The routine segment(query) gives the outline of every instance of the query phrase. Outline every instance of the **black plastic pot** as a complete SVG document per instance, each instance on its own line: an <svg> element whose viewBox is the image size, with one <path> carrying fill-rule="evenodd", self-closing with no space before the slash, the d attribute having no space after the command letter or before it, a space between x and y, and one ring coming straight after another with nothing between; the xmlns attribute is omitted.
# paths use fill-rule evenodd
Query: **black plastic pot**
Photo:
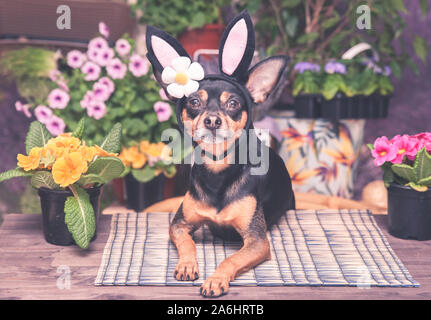
<svg viewBox="0 0 431 320"><path fill-rule="evenodd" d="M126 200L127 208L135 210L136 212L140 212L147 207L163 199L163 194L165 178L164 174L160 174L153 179L147 182L143 183L138 181L134 178L132 174L128 174L125 178L125 196Z"/></svg>
<svg viewBox="0 0 431 320"><path fill-rule="evenodd" d="M340 93L338 93L333 99L327 100L320 94L300 95L296 96L294 102L295 118L302 118L310 119L322 118L335 120L348 119L370 119L383 118L387 117L390 96L383 96L379 94L374 94L370 96L358 95L351 97L347 97Z"/></svg>
<svg viewBox="0 0 431 320"><path fill-rule="evenodd" d="M65 223L65 218L64 207L67 197L73 196L72 191L53 190L45 188L39 188L38 192L41 202L43 225L43 230L46 241L52 244L57 245L66 246L75 244L75 242ZM96 231L91 241L93 241L96 237L97 227L97 223L100 205L100 195L101 187L95 187L93 188L86 189L89 195L91 204L93 208L96 217Z"/></svg>
<svg viewBox="0 0 431 320"><path fill-rule="evenodd" d="M309 94L307 95L300 95L296 96L294 101L295 117L298 118L307 118L305 119L314 118L321 118L321 105L322 95Z"/></svg>
<svg viewBox="0 0 431 320"><path fill-rule="evenodd" d="M321 110L322 118L333 119L347 119L350 112L349 107L351 107L351 101L352 99L338 93L334 98L330 100L322 99Z"/></svg>
<svg viewBox="0 0 431 320"><path fill-rule="evenodd" d="M388 211L389 233L396 237L404 239L427 240L431 240L431 190L424 192L419 192L409 187L395 184L391 184L388 189Z"/></svg>

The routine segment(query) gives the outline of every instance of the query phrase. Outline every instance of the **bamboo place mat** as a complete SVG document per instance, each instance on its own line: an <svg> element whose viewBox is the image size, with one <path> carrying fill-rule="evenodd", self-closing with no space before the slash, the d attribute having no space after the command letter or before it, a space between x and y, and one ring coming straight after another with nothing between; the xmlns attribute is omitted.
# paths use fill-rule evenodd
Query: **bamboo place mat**
<svg viewBox="0 0 431 320"><path fill-rule="evenodd" d="M234 286L351 286L418 287L419 283L414 280L392 249L369 211L355 210L290 210L268 233L271 246L271 259L243 274L230 283ZM95 285L149 285L166 286L201 285L224 259L240 249L241 243L224 241L212 235L207 227L201 228L193 235L196 244L200 278L194 281L178 281L172 276L178 260L177 250L169 238L169 223L173 217L174 213L129 213L113 215L110 235L104 250Z"/></svg>

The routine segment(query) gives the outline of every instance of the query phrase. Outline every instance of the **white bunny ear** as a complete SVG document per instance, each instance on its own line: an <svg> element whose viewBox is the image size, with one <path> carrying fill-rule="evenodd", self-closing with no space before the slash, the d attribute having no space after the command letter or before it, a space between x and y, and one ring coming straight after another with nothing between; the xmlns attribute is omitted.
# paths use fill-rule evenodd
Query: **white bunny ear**
<svg viewBox="0 0 431 320"><path fill-rule="evenodd" d="M239 80L244 80L247 76L247 72L253 57L255 46L255 38L253 26L251 19L247 11L244 10L230 22L223 34L220 45L219 54L219 65L220 71L224 74L235 78Z"/></svg>
<svg viewBox="0 0 431 320"><path fill-rule="evenodd" d="M169 34L155 27L147 26L146 35L147 57L152 65L154 75L159 83L168 95L171 100L175 100L175 97L173 97L166 92L167 84L162 79L162 73L165 68L171 66L174 60L180 57L186 57L191 60L187 52L179 42Z"/></svg>

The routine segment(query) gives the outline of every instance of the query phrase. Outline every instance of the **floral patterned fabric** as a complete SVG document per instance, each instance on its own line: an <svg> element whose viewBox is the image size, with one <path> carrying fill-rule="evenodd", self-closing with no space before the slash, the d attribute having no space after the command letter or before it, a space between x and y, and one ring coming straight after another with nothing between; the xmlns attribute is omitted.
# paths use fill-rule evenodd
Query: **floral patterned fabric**
<svg viewBox="0 0 431 320"><path fill-rule="evenodd" d="M298 192L307 192L351 198L353 194L353 188L358 155L363 142L365 120L350 120L332 121L324 119L299 119L273 115L283 137L279 151L280 155L284 161L292 179L293 189Z"/></svg>

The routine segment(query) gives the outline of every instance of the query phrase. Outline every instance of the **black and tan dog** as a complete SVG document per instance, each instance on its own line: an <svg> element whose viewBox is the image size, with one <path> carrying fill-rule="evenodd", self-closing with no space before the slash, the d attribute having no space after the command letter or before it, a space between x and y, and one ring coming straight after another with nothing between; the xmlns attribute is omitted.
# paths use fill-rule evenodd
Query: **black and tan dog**
<svg viewBox="0 0 431 320"><path fill-rule="evenodd" d="M220 46L219 55L220 74L206 76L200 80L198 90L180 98L169 97L177 103L177 114L178 122L184 133L193 137L193 143L203 161L194 163L191 170L190 187L170 226L170 236L179 253L179 261L174 275L177 280L193 280L199 277L196 248L191 234L206 223L216 235L229 238L241 236L243 247L237 252L222 262L215 271L201 286L201 295L208 297L215 297L227 293L230 281L243 272L270 258L270 248L266 233L268 227L275 223L287 210L296 208L290 178L283 161L273 150L263 145L255 136L251 119L252 108L271 99L278 89L278 85L286 76L287 58L282 56L268 58L249 69L254 50L254 33L251 19L247 12L242 12L228 26L224 32ZM152 64L155 76L164 89L168 86L162 79L162 72L169 62L169 57L188 56L187 52L173 37L156 28L148 27L146 37L148 53L148 58ZM250 151L254 152L261 161L257 164Z"/></svg>

